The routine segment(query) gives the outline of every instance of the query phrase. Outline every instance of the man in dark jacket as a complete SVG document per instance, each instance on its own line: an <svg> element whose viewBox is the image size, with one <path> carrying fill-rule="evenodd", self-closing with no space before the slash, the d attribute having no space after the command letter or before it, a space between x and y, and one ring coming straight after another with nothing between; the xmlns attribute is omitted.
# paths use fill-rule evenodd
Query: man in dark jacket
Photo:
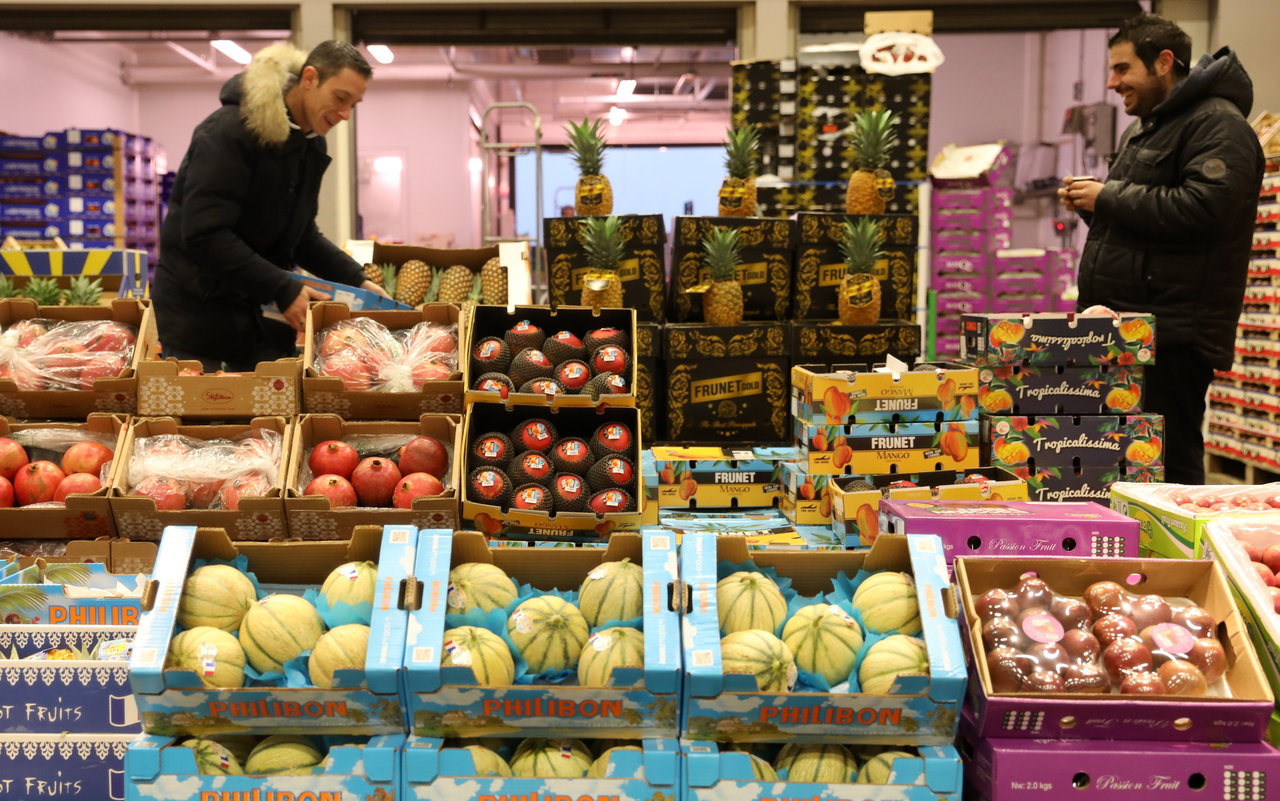
<svg viewBox="0 0 1280 801"><path fill-rule="evenodd" d="M1191 39L1176 24L1152 14L1128 20L1110 40L1110 75L1107 86L1121 95L1126 112L1137 118L1124 133L1105 181L1067 178L1058 193L1064 205L1079 212L1090 228L1079 266L1079 309L1101 304L1117 311L1151 312L1156 315L1156 365L1147 368L1143 410L1164 415L1166 481L1199 485L1204 479L1202 427L1206 393L1215 370L1231 367L1263 168L1263 153L1247 118L1253 102L1252 83L1236 56L1226 47L1190 67Z"/></svg>
<svg viewBox="0 0 1280 801"><path fill-rule="evenodd" d="M365 92L373 70L349 42L326 41L307 54L288 45L274 45L259 52L243 73L226 82L220 93L221 107L198 125L178 172L161 235L161 252L152 294L164 356L201 360L205 370L251 371L257 362L294 355L297 332L304 328L308 302L326 297L293 277L297 265L327 280L382 291L366 280L359 264L321 234L315 223L322 176L330 161L323 136L335 125L348 119ZM277 306L288 325L263 317L263 307Z"/></svg>

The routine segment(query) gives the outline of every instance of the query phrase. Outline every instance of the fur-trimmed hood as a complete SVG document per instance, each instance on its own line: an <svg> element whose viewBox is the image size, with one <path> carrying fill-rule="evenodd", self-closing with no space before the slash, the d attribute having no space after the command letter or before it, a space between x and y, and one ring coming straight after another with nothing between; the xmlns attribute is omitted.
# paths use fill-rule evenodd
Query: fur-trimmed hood
<svg viewBox="0 0 1280 801"><path fill-rule="evenodd" d="M289 117L283 94L298 77L308 54L286 42L265 47L257 53L245 70L228 81L221 90L220 99L224 105L240 105L240 115L249 131L264 145L279 145L284 143L290 135Z"/></svg>

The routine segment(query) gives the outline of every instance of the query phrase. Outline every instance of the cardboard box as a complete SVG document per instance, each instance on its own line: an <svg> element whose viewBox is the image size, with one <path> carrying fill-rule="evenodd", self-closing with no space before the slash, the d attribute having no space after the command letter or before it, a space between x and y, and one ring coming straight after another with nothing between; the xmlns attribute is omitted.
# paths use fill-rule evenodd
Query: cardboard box
<svg viewBox="0 0 1280 801"><path fill-rule="evenodd" d="M680 764L676 740L651 738L638 741L643 752L615 751L601 778L534 778L477 776L471 752L437 738L410 737L404 752L404 798L420 801L431 801L471 797L479 799L591 799L615 801L660 801L682 797ZM595 757L600 755L597 741L588 741Z"/></svg>
<svg viewBox="0 0 1280 801"><path fill-rule="evenodd" d="M1002 141L994 143L968 146L945 145L929 168L929 180L934 187L941 189L971 189L993 186L999 182L1013 161L1013 150L1007 143Z"/></svg>
<svg viewBox="0 0 1280 801"><path fill-rule="evenodd" d="M676 579L676 544L670 536L615 532L606 548L550 549L520 549L490 548L479 533L436 531L421 532L414 575L423 585L423 607L411 613L405 677L413 734L422 737L526 736L531 737L601 737L631 739L676 736L679 707L679 615L668 606ZM520 683L513 686L485 686L477 684L470 667L442 666L444 630L463 623L462 616L446 615L445 600L450 589L449 570L460 564L474 562L493 564L509 574L521 589L520 599L551 590L574 593L602 563L625 559L643 567L645 668L615 668L610 687L580 687L575 678L559 683Z"/></svg>
<svg viewBox="0 0 1280 801"><path fill-rule="evenodd" d="M839 285L847 269L839 250L843 223L851 218L844 213L802 212L797 214L798 240L792 308L794 320L829 320L837 317ZM881 282L881 318L886 319L906 319L912 317L915 304L915 287L918 238L918 218L914 215L870 215L880 225L884 235L884 257L876 266L876 274Z"/></svg>
<svg viewBox="0 0 1280 801"><path fill-rule="evenodd" d="M743 289L745 320L787 320L790 306L792 265L796 243L796 224L793 220L752 218L676 216L674 221L670 318L674 322L697 322L703 320L701 294L687 293L691 287L710 284L702 241L709 232L718 228L738 230L741 259L736 276Z"/></svg>
<svg viewBox="0 0 1280 801"><path fill-rule="evenodd" d="M1203 508L1191 503L1184 503L1180 497L1197 488L1185 485L1157 485L1133 482L1117 482L1111 486L1111 509L1138 521L1141 529L1141 544L1144 554L1166 558L1205 558L1207 548L1205 528L1208 522L1228 512L1236 513L1228 503L1217 503ZM1225 494L1228 488L1222 487Z"/></svg>
<svg viewBox="0 0 1280 801"><path fill-rule="evenodd" d="M637 343L635 313L630 309L602 309L598 312L586 307L511 306L471 306L468 322L469 339L462 362L466 403L491 402L528 406L575 406L592 407L600 405L635 406ZM548 336L567 329L581 338L590 330L601 328L614 328L626 333L628 345L624 348L631 359L631 366L622 374L629 390L624 394L601 394L597 400L586 394L568 393L552 396L528 392L511 391L504 398L495 392L473 390L476 379L486 370L473 363L472 352L479 341L487 337L502 338L507 331L523 321L532 322ZM511 357L515 357L517 351L512 349Z"/></svg>
<svg viewBox="0 0 1280 801"><path fill-rule="evenodd" d="M643 479L640 456L643 448L636 409L617 406L592 408L570 406L549 410L549 416L560 437L574 436L588 439L600 426L614 423L624 425L633 433L633 445L628 457L635 469L636 487L631 494L635 507L633 511L599 515L591 512L569 512L549 513L480 503L470 500L463 488L462 517L464 523L491 536L501 536L516 539L559 539L582 542L596 541L614 531L638 528L641 519L640 506L643 496ZM507 407L487 403L470 405L465 417L462 441L466 449L480 436L491 431L509 433L526 420L542 416L548 412L534 407ZM460 466L460 481L467 482L474 467L468 461Z"/></svg>
<svg viewBox="0 0 1280 801"><path fill-rule="evenodd" d="M153 735L141 737L130 745L125 756L124 772L128 790L127 801L176 801L193 798L286 799L394 799L401 786L401 759L405 738L403 734L359 738L353 742L333 740L326 741L327 751L320 765L300 775L205 775L198 770L193 749L181 746L175 738Z"/></svg>
<svg viewBox="0 0 1280 801"><path fill-rule="evenodd" d="M646 489L655 491L656 506L664 508L695 509L773 507L779 503L783 494L782 472L787 460L795 456L794 448L745 447L741 448L706 446L656 446L642 453Z"/></svg>
<svg viewBox="0 0 1280 801"><path fill-rule="evenodd" d="M1091 415L1139 412L1142 406L1145 368L1106 364L1070 367L1060 365L983 367L978 372L980 402L984 411L994 413Z"/></svg>
<svg viewBox="0 0 1280 801"><path fill-rule="evenodd" d="M1138 557L1139 529L1135 521L1096 503L1042 503L1006 500L913 500L891 499L881 503L879 509L880 532L903 534L930 533L940 536L949 564L958 556L994 556L1020 554L1078 556L1082 558Z"/></svg>
<svg viewBox="0 0 1280 801"><path fill-rule="evenodd" d="M253 372L228 375L205 374L199 361L160 360L148 359L138 364L138 414L154 416L173 415L189 419L210 419L225 420L263 415L293 416L299 413L301 405L302 359L290 358L258 363Z"/></svg>
<svg viewBox="0 0 1280 801"><path fill-rule="evenodd" d="M662 347L661 326L657 324L641 323L636 325L635 364L635 382L634 391L641 421L641 428L647 441L657 441L665 438L665 393L659 389L658 383L665 376L662 360Z"/></svg>
<svg viewBox="0 0 1280 801"><path fill-rule="evenodd" d="M111 479L119 465L118 460L113 460L106 486L91 494L73 494L68 496L63 507L15 508L0 508L0 526L7 536L25 538L80 538L89 539L115 536L116 530L108 499ZM88 415L84 422L50 423L22 423L10 418L0 418L0 437L19 435L18 439L25 444L27 439L20 432L37 432L53 430L83 431L102 441L117 454L121 451L128 423L127 416L102 413ZM59 465L64 448L60 451L41 449L31 460L47 459Z"/></svg>
<svg viewBox="0 0 1280 801"><path fill-rule="evenodd" d="M85 798L106 799L125 799L127 787L123 767L126 750L137 735L130 734L0 734L0 751L6 755L5 777L0 778L0 788L9 798L18 799L80 795Z"/></svg>
<svg viewBox="0 0 1280 801"><path fill-rule="evenodd" d="M418 533L410 526L356 528L350 541L317 543L233 543L224 530L175 525L165 529L130 661L130 681L147 733L166 736L223 732L278 734L283 733L402 734L406 723L399 679L408 622L403 583L410 574ZM370 643L363 668L335 671L335 687L261 685L219 689L207 688L194 672L166 668L167 651L178 626L176 616L186 578L197 564L213 561L239 564L258 579L261 596L277 591L300 595L307 589L318 589L332 570L346 562L367 560L378 563L377 589L372 611Z"/></svg>
<svg viewBox="0 0 1280 801"><path fill-rule="evenodd" d="M748 551L743 537L718 537L714 532L695 532L681 543L681 580L692 592L684 618L684 707L682 737L693 740L810 742L881 743L945 746L953 742L965 681L959 632L942 596L949 583L940 543L936 537L881 537L870 552L803 551L799 552ZM930 675L901 676L887 695L797 692L767 693L757 690L755 677L722 673L716 598L717 565L724 562L772 568L799 593L807 595L830 590L830 579L840 572L853 577L860 569L910 571L916 584L930 664Z"/></svg>
<svg viewBox="0 0 1280 801"><path fill-rule="evenodd" d="M0 671L9 678L10 697L0 704L0 734L135 733L141 731L140 718L128 685L128 662L95 659L95 648L104 641L132 638L136 629L128 626L38 625L0 625ZM30 657L51 649L71 651L71 658L31 662Z"/></svg>
<svg viewBox="0 0 1280 801"><path fill-rule="evenodd" d="M625 251L618 267L623 290L623 307L635 309L638 321L663 322L666 316L665 302L666 294L664 255L666 236L663 215L619 215ZM549 274L551 306L578 305L584 277L591 272L580 238L580 225L583 217L555 217L544 220L543 245L546 249Z"/></svg>
<svg viewBox="0 0 1280 801"><path fill-rule="evenodd" d="M414 307L401 303L377 293L357 287L325 280L309 275L294 273L293 278L303 284L326 294L329 301L342 304L352 311L388 311L393 310L412 311ZM280 322L285 322L284 314L275 303L262 306L262 316Z"/></svg>
<svg viewBox="0 0 1280 801"><path fill-rule="evenodd" d="M979 423L975 421L881 423L826 426L809 425L798 419L793 428L795 441L799 448L800 464L811 473L829 475L894 473L975 468L979 466Z"/></svg>
<svg viewBox="0 0 1280 801"><path fill-rule="evenodd" d="M883 362L889 356L908 362L915 362L921 355L921 334L919 326L907 320L884 320L874 325L864 326L846 326L830 323L810 323L798 321L791 324L790 352L793 361L807 363L859 362L870 363Z"/></svg>
<svg viewBox="0 0 1280 801"><path fill-rule="evenodd" d="M861 801L961 801L962 767L959 755L951 745L920 748L918 757L894 759L890 781L883 785L856 784L852 782L821 783L792 781L764 782L757 778L746 753L721 748L716 743L684 743L685 776L684 801L713 801L730 797L747 801L773 801L780 798L795 799L855 798Z"/></svg>
<svg viewBox="0 0 1280 801"><path fill-rule="evenodd" d="M830 526L832 514L831 484L833 476L827 475L814 475L805 470L803 465L792 462L785 464L782 478L785 489L780 507L788 520L797 525L814 526Z"/></svg>
<svg viewBox="0 0 1280 801"><path fill-rule="evenodd" d="M920 364L912 368L900 363L894 366L879 365L869 370L865 365L793 365L791 372L792 397L791 410L794 418L813 425L834 424L863 424L881 422L930 422L977 419L976 402L978 370L965 366Z"/></svg>
<svg viewBox="0 0 1280 801"><path fill-rule="evenodd" d="M406 525L416 528L458 528L458 512L462 478L461 463L464 451L461 420L457 415L423 415L418 422L349 422L335 414L303 415L294 426L295 437L287 463L284 487L284 508L289 536L306 540L348 540L357 527L368 525ZM445 492L439 496L415 499L411 509L355 507L333 508L325 495L303 495L310 473L306 465L308 456L315 445L328 440L347 441L351 438L377 435L431 436L445 444L451 456L448 473L441 477L446 486Z"/></svg>
<svg viewBox="0 0 1280 801"><path fill-rule="evenodd" d="M829 526L795 525L777 509L763 509L732 512L702 512L690 510L664 510L660 517L660 525L642 527L642 533L670 533L679 543L693 532L709 531L721 536L739 536L744 539L749 550L844 550L843 540L836 537Z"/></svg>
<svg viewBox="0 0 1280 801"><path fill-rule="evenodd" d="M316 334L334 323L358 317L370 318L392 329L409 328L424 321L445 325L456 324L460 358L465 351L467 339L465 321L458 306L450 304L426 304L421 310L353 312L341 303L323 302L311 305L308 313L303 358L303 409L308 413L336 413L348 419L381 420L417 420L424 413L462 413L464 386L461 376L461 369L447 380L431 380L424 383L422 392L403 392L348 391L339 377L318 375L314 368L317 351Z"/></svg>
<svg viewBox="0 0 1280 801"><path fill-rule="evenodd" d="M1013 470L1033 464L1038 469L1052 467L1068 467L1078 460L1079 465L1119 468L1127 463L1138 466L1138 470L1128 472L1138 475L1145 473L1157 481L1163 479L1163 452L1164 418L1150 413L1124 415L1020 415L1012 416L982 415L983 441L986 445L985 461Z"/></svg>
<svg viewBox="0 0 1280 801"><path fill-rule="evenodd" d="M1093 501L1106 505L1110 502L1110 488L1118 482L1127 481L1152 483L1158 481L1146 466L1132 463L1123 463L1119 465L1084 465L1077 463L1069 463L1058 466L1037 464L1033 467L1014 467L1013 472L1025 478L1032 500L1046 502Z"/></svg>
<svg viewBox="0 0 1280 801"><path fill-rule="evenodd" d="M292 442L292 429L284 417L256 417L244 423L215 425L187 425L173 416L135 419L117 452L118 465L113 474L109 501L119 535L135 540L158 541L165 528L171 526L212 526L225 529L234 540L266 540L285 538L283 488L288 452ZM247 497L240 501L238 509L203 509L159 510L151 497L130 495L129 464L137 440L146 437L177 434L203 440L231 438L259 428L272 431L280 435L281 460L269 494L259 497Z"/></svg>
<svg viewBox="0 0 1280 801"><path fill-rule="evenodd" d="M1154 364L1156 355L1155 337L1156 321L1153 315L1124 312L1116 314L1080 315L1069 313L1024 314L1016 313L965 315L962 361L976 365L1052 365L1083 366L1105 362L1128 366Z"/></svg>
<svg viewBox="0 0 1280 801"><path fill-rule="evenodd" d="M25 298L0 300L0 325L6 328L19 320L40 318L71 322L111 320L131 326L136 331L136 341L131 361L116 378L98 378L92 390L20 390L11 378L0 379L0 413L14 417L30 419L83 419L93 412L117 412L131 414L136 411L137 391L137 366L156 345L156 331L153 313L149 305L139 300L115 299L109 308L85 306L37 307L34 301Z"/></svg>
<svg viewBox="0 0 1280 801"><path fill-rule="evenodd" d="M974 293L983 294L987 293L988 280L987 275L980 273L935 273L930 280L930 288L940 293ZM959 320L958 319L955 333L959 333Z"/></svg>
<svg viewBox="0 0 1280 801"><path fill-rule="evenodd" d="M398 267L411 260L420 260L437 269L458 265L466 266L476 275L490 259L497 258L507 274L508 304L531 304L530 250L528 242L506 242L475 249L443 249L391 244L374 241L371 262L378 264L391 263ZM492 299L482 299L484 303Z"/></svg>
<svg viewBox="0 0 1280 801"><path fill-rule="evenodd" d="M709 326L698 324L667 324L663 330L666 375L667 439L688 442L783 442L787 439L788 326L781 323L749 323L738 326Z"/></svg>
<svg viewBox="0 0 1280 801"><path fill-rule="evenodd" d="M1221 568L1211 561L1073 558L1048 556L960 557L953 562L967 631L963 632L972 680L969 693L978 736L1045 739L1139 739L1186 742L1259 742L1264 738L1275 703ZM1108 694L1063 694L993 693L974 599L991 588L1012 588L1027 571L1035 571L1057 594L1079 598L1092 583L1104 580L1120 582L1128 592L1185 599L1207 610L1219 624L1215 634L1229 655L1224 681L1230 697L1151 696Z"/></svg>

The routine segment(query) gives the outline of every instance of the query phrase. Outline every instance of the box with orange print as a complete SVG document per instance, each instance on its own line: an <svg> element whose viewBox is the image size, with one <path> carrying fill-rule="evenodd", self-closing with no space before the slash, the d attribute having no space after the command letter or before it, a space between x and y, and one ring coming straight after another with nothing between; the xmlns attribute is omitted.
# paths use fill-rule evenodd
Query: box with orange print
<svg viewBox="0 0 1280 801"><path fill-rule="evenodd" d="M791 405L793 417L811 424L857 424L883 422L931 422L939 420L972 420L977 418L978 369L961 365L921 363L911 367L891 356L887 364L870 367L864 364L798 364L791 368Z"/></svg>
<svg viewBox="0 0 1280 801"><path fill-rule="evenodd" d="M962 317L961 361L974 365L1056 365L1077 366L1100 365L1143 366L1156 363L1156 319L1152 314L1106 312L1094 314L1058 313L1041 313L1029 314L1008 312L985 314L967 314Z"/></svg>
<svg viewBox="0 0 1280 801"><path fill-rule="evenodd" d="M979 421L887 422L839 426L810 425L798 419L794 421L794 437L799 450L799 463L804 470L817 475L870 474L975 468L979 466Z"/></svg>
<svg viewBox="0 0 1280 801"><path fill-rule="evenodd" d="M1117 466L1129 481L1162 481L1164 475L1163 454L1164 420L1160 414L1138 414L1134 415L1104 415L984 416L982 420L983 438L989 463L1009 469L1023 478L1029 478L1037 470L1043 472L1050 468L1061 470L1081 466Z"/></svg>
<svg viewBox="0 0 1280 801"><path fill-rule="evenodd" d="M1071 415L1128 414L1141 412L1144 383L1144 367L1115 364L1099 364L1077 367L1058 365L998 365L979 368L977 394L980 410L986 413L1022 415L1033 414L1064 414Z"/></svg>

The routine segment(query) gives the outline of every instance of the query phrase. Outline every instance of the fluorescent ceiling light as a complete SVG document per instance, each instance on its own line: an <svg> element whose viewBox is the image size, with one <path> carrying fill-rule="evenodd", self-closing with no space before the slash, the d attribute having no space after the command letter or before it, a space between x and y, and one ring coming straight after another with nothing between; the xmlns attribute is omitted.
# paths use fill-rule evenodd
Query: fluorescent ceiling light
<svg viewBox="0 0 1280 801"><path fill-rule="evenodd" d="M389 46L380 44L372 44L365 46L368 52L379 64L389 64L393 62L394 58L394 54Z"/></svg>
<svg viewBox="0 0 1280 801"><path fill-rule="evenodd" d="M248 64L252 59L252 55L246 50L233 41L220 39L211 41L213 48L227 57L239 64Z"/></svg>
<svg viewBox="0 0 1280 801"><path fill-rule="evenodd" d="M403 170L403 161L401 157L397 156L380 156L373 159L373 168L376 173L383 174L400 174Z"/></svg>
<svg viewBox="0 0 1280 801"><path fill-rule="evenodd" d="M637 82L635 79L623 79L618 82L615 94L619 97L629 97L635 93Z"/></svg>
<svg viewBox="0 0 1280 801"><path fill-rule="evenodd" d="M468 169L471 174L480 174L484 168L483 160L479 157L473 156L468 159Z"/></svg>
<svg viewBox="0 0 1280 801"><path fill-rule="evenodd" d="M627 110L617 106L612 106L608 113L608 122L613 127L619 127L629 116Z"/></svg>
<svg viewBox="0 0 1280 801"><path fill-rule="evenodd" d="M634 48L630 46L623 46L620 51L620 57L622 61L631 61L635 58L636 52Z"/></svg>

